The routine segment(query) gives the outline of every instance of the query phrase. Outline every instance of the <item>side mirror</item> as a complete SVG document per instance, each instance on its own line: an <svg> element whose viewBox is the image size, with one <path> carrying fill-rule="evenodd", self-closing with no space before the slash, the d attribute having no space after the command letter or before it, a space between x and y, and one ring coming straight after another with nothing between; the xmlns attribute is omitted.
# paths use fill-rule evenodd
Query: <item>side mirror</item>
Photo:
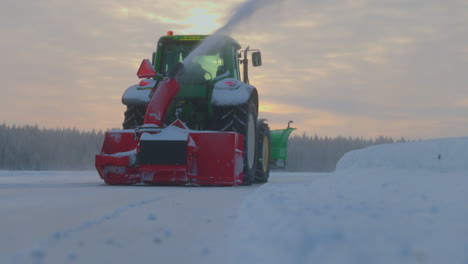
<svg viewBox="0 0 468 264"><path fill-rule="evenodd" d="M149 59L144 59L141 64L137 72L138 79L139 78L154 78L157 74L157 73Z"/></svg>
<svg viewBox="0 0 468 264"><path fill-rule="evenodd" d="M254 67L257 67L262 65L261 51L257 51L252 53L252 63Z"/></svg>

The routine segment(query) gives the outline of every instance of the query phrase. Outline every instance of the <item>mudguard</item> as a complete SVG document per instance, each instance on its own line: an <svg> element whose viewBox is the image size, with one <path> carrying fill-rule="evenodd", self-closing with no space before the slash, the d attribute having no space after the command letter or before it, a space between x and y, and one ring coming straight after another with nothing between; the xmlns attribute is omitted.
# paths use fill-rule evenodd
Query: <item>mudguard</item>
<svg viewBox="0 0 468 264"><path fill-rule="evenodd" d="M228 78L223 80L216 83L214 87L212 96L211 103L216 106L233 105L237 105L247 103L255 89L255 87L238 80L232 78Z"/></svg>
<svg viewBox="0 0 468 264"><path fill-rule="evenodd" d="M155 86L157 81L152 79L144 79L138 84L136 84L127 88L122 97L122 103L125 105L145 105L149 103L150 97L149 96L152 90Z"/></svg>

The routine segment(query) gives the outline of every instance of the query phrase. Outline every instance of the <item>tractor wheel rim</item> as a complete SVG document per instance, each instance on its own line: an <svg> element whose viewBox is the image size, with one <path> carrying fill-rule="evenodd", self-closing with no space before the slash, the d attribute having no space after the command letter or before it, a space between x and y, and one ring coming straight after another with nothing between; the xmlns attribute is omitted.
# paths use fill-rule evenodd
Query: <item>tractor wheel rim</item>
<svg viewBox="0 0 468 264"><path fill-rule="evenodd" d="M248 156L247 159L250 170L251 169L253 168L255 157L254 158L255 152L255 135L254 118L252 114L249 114L249 117L247 131L247 152Z"/></svg>
<svg viewBox="0 0 468 264"><path fill-rule="evenodd" d="M262 152L263 164L263 170L265 173L268 169L270 156L269 158L269 144L268 137L266 136L264 136L263 141L263 148Z"/></svg>

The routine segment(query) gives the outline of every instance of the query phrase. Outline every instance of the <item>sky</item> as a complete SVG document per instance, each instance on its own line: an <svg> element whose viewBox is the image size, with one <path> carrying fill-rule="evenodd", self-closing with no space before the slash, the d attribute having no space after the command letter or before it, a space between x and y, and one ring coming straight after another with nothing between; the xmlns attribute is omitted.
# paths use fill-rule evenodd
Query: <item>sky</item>
<svg viewBox="0 0 468 264"><path fill-rule="evenodd" d="M253 0L264 6L236 26L230 34L244 47L258 48L262 51L263 67L251 68L250 83L257 87L260 97L260 117L267 118L273 129L283 128L292 119L299 135L370 137L387 136L395 138L418 139L468 136L468 15L468 0ZM23 125L34 124L47 128L75 127L83 130L121 128L125 107L121 102L121 97L126 88L138 82L136 72L142 59L150 58L159 37L171 30L178 34L209 34L214 32L229 20L243 0L192 1L106 0L83 0L79 1L59 0L1 0L0 5L0 78L1 82L0 111L0 123Z"/></svg>

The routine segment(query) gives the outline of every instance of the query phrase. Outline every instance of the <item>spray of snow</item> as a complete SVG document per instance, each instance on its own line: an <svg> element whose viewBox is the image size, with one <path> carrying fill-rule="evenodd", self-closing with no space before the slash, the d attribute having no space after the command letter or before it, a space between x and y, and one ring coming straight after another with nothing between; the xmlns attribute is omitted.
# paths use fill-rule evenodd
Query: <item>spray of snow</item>
<svg viewBox="0 0 468 264"><path fill-rule="evenodd" d="M249 19L256 13L263 8L281 3L284 0L248 0L238 6L234 13L231 17L226 24L216 31L215 35L220 34L229 34L236 29L239 24Z"/></svg>
<svg viewBox="0 0 468 264"><path fill-rule="evenodd" d="M192 52L189 55L182 63L187 66L194 58L202 54L206 54L209 50L213 50L218 45L222 45L220 36L224 35L228 35L232 33L241 23L253 17L253 15L262 9L266 7L278 4L284 0L249 0L239 5L234 11L233 14L229 19L226 24L221 27L213 34L209 37L203 41L203 43L199 46Z"/></svg>

